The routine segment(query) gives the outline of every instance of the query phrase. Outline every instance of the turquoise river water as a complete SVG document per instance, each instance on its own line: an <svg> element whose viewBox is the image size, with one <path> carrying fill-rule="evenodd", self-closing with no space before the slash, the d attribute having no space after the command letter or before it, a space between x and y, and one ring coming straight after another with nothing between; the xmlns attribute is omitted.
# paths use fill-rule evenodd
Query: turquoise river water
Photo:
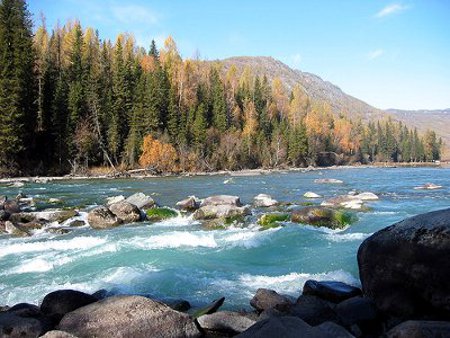
<svg viewBox="0 0 450 338"><path fill-rule="evenodd" d="M255 195L265 193L280 201L300 204L307 200L302 195L307 191L313 191L327 198L347 193L352 190L374 192L381 199L366 204L372 209L368 212L357 212L358 221L346 230L339 232L293 224L261 232L254 223L264 209L255 209L247 227L224 230L206 230L186 215L155 224L141 223L127 225L110 230L96 231L85 226L65 235L58 235L41 232L29 238L12 238L0 234L0 305L22 302L38 303L46 293L65 287L90 292L105 289L113 293L142 294L165 300L186 299L196 306L225 295L227 308L247 308L252 296L259 287L266 287L293 296L298 296L306 279L337 280L359 285L356 252L361 242L372 233L395 222L419 213L450 207L450 169L420 168L403 169L367 168L363 169L343 169L302 172L281 172L264 175L231 177L225 176L130 179L117 180L55 181L44 184L28 183L19 189L1 185L0 194L14 196L20 191L37 199L61 198L67 206L91 206L104 203L106 197L122 194L126 196L139 191L153 196L160 205L170 206L189 195L195 195L201 198L216 194L239 195L244 203L251 204ZM315 178L335 178L343 180L344 184L314 184ZM441 190L417 190L413 188L428 182L443 185Z"/></svg>

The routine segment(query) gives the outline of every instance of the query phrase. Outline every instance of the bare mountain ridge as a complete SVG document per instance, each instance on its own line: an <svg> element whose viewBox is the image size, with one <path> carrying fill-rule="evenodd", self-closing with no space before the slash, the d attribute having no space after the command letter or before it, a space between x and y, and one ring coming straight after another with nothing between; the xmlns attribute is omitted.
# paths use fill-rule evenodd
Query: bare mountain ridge
<svg viewBox="0 0 450 338"><path fill-rule="evenodd" d="M331 107L334 114L344 113L353 118L360 117L364 120L373 120L382 118L387 116L388 114L379 109L375 108L360 100L345 93L337 86L325 80L314 74L293 69L280 61L270 57L261 56L259 57L233 57L218 61L227 70L234 64L241 74L246 67L251 69L255 75L261 76L266 75L270 82L276 78L280 79L289 91L298 83L313 101L327 102Z"/></svg>

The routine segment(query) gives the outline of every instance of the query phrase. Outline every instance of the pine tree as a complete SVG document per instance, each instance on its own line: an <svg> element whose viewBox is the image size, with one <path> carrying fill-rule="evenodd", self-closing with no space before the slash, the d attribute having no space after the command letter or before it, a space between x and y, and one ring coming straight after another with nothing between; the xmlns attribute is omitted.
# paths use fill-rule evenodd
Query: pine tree
<svg viewBox="0 0 450 338"><path fill-rule="evenodd" d="M19 164L19 155L33 142L33 138L36 119L35 112L35 75L33 70L35 57L34 53L31 28L32 24L25 0L2 0L0 4L0 109L2 116L0 120L0 167L10 173L15 171Z"/></svg>
<svg viewBox="0 0 450 338"><path fill-rule="evenodd" d="M227 129L229 124L228 120L226 102L223 84L219 76L217 69L213 68L210 74L212 107L212 125L216 128L221 132L225 132Z"/></svg>

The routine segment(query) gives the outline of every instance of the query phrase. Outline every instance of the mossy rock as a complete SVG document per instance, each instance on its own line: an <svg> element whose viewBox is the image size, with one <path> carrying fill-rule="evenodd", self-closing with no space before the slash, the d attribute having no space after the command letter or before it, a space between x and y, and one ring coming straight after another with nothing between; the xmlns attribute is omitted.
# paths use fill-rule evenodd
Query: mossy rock
<svg viewBox="0 0 450 338"><path fill-rule="evenodd" d="M245 215L231 215L233 216L228 216L223 218L223 224L226 226L228 226L240 223L244 223L245 219Z"/></svg>
<svg viewBox="0 0 450 338"><path fill-rule="evenodd" d="M266 214L262 215L260 219L258 220L258 224L262 226L264 230L265 229L273 228L278 227L280 222L285 222L290 220L290 215L285 213L272 213L270 214Z"/></svg>
<svg viewBox="0 0 450 338"><path fill-rule="evenodd" d="M303 206L312 206L317 205L313 202L301 202L300 205Z"/></svg>
<svg viewBox="0 0 450 338"><path fill-rule="evenodd" d="M164 207L156 207L158 208L154 208L146 210L146 215L148 220L154 222L156 222L171 218L177 217L178 215L177 211L174 210L170 208Z"/></svg>
<svg viewBox="0 0 450 338"><path fill-rule="evenodd" d="M341 210L336 210L329 208L317 206L318 207L308 207L294 211L291 217L291 222L307 224L315 226L326 227L332 229L342 229L351 224L355 222L358 218L352 213L347 211Z"/></svg>

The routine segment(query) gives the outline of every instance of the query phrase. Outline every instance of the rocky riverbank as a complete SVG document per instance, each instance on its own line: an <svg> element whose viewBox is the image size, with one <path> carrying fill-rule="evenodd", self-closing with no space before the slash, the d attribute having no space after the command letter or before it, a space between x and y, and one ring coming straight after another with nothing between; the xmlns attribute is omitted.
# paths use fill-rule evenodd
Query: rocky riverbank
<svg viewBox="0 0 450 338"><path fill-rule="evenodd" d="M362 289L339 282L309 280L303 286L299 285L299 296L295 299L268 289L259 289L250 302L254 312L221 311L221 306L227 299L219 299L202 308L192 309L187 301L179 301L168 304L141 296L127 295L109 295L107 291L101 290L91 295L72 290L59 290L46 295L39 304L18 304L2 307L0 311L0 337L202 337L363 337L450 337L450 259L450 208L413 217L392 225L375 233L362 243L358 252L358 260ZM208 205L220 205L216 197L209 199ZM237 204L237 200L228 198L219 200Z"/></svg>

